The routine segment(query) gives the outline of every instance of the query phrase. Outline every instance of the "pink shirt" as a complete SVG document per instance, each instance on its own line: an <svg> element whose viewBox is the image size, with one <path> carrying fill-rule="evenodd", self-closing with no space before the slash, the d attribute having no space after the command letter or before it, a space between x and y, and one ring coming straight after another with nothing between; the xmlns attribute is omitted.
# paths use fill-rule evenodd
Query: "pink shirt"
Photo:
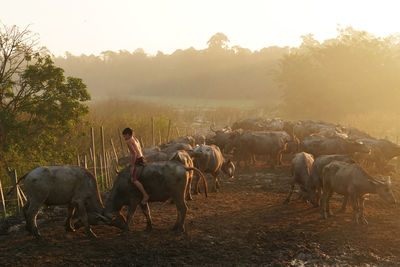
<svg viewBox="0 0 400 267"><path fill-rule="evenodd" d="M131 139L125 140L129 150L131 153L133 157L132 158L134 164L136 160L136 159L142 157L143 157L143 155L140 143L137 138L132 137Z"/></svg>

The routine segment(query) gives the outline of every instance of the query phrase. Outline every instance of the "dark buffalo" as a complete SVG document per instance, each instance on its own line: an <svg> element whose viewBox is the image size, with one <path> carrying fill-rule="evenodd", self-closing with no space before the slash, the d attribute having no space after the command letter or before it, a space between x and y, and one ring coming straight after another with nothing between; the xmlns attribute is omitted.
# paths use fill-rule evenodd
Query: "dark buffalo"
<svg viewBox="0 0 400 267"><path fill-rule="evenodd" d="M314 155L314 157L318 157L322 155L339 154L346 155L350 156L357 152L368 153L370 152L370 149L364 144L362 142L352 141L348 139L340 138L311 137L307 137L302 141L300 146L300 150Z"/></svg>
<svg viewBox="0 0 400 267"><path fill-rule="evenodd" d="M103 206L96 179L88 170L77 166L62 166L43 166L35 168L19 179L24 181L25 189L27 197L27 203L23 206L23 211L26 221L26 229L33 234L36 238L41 238L36 223L36 217L40 209L44 205L68 205L68 214L65 227L66 231L74 231L72 224L72 216L76 210L79 221L83 224L89 237L96 237L90 227L90 224L97 224L97 220L101 219L107 222L106 218L102 216L103 210Z"/></svg>
<svg viewBox="0 0 400 267"><path fill-rule="evenodd" d="M335 155L323 155L316 158L312 166L310 174L311 180L310 178L311 184L310 183L311 189L311 191L316 193L315 198L315 202L318 204L320 200L321 196L322 186L322 172L323 168L331 162L334 161L339 161L349 163L355 163L355 161L349 157L345 155L339 155L333 154ZM342 207L342 211L344 211L346 204L346 202L344 202L344 206Z"/></svg>
<svg viewBox="0 0 400 267"><path fill-rule="evenodd" d="M235 149L246 155L262 155L267 157L270 161L273 168L277 166L281 165L282 154L286 149L288 140L290 137L286 132L282 131L278 131L276 132L246 132L242 134L236 135L232 138L231 137L231 142L228 147L227 151Z"/></svg>
<svg viewBox="0 0 400 267"><path fill-rule="evenodd" d="M186 229L184 224L186 216L187 208L185 200L185 194L189 176L189 171L196 170L206 183L204 176L197 168L188 168L179 162L173 161L167 161L165 162L156 162L148 164L144 167L138 179L143 185L146 191L149 195L149 202L163 202L171 198L175 203L177 210L177 219L173 229L181 233ZM142 199L142 195L135 185L131 182L130 168L128 167L120 172L115 181L109 197L106 202L104 214L107 218L111 218L114 220L123 220L127 222L124 227L125 231L129 231L129 223L137 207L140 203ZM152 230L152 223L148 204L144 205L140 205L147 220L147 230ZM128 205L128 212L126 220L125 220L121 210L124 205Z"/></svg>
<svg viewBox="0 0 400 267"><path fill-rule="evenodd" d="M321 203L321 218L327 218L327 214L332 215L329 206L329 202L330 198L334 192L343 195L350 200L353 212L353 222L358 224L361 219L361 223L367 224L364 213L364 196L367 194L377 194L386 201L393 204L396 203L391 187L390 177L388 177L386 182L382 182L370 176L359 166L355 164L350 164L338 161L333 161L324 167L322 172L323 186L323 191ZM359 216L356 215L360 212Z"/></svg>
<svg viewBox="0 0 400 267"><path fill-rule="evenodd" d="M163 146L161 151L168 154L168 155L172 155L174 153L179 150L192 151L194 147L189 144L185 143L175 143L173 144L168 144Z"/></svg>

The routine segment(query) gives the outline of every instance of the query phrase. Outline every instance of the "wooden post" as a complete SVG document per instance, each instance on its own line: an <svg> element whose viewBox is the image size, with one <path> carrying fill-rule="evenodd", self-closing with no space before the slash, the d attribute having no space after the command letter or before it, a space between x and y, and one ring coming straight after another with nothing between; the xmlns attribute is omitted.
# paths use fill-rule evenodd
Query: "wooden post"
<svg viewBox="0 0 400 267"><path fill-rule="evenodd" d="M152 142L152 146L155 146L155 138L154 134L155 136L154 129L155 131L154 126L154 119L155 118L151 117L151 126Z"/></svg>
<svg viewBox="0 0 400 267"><path fill-rule="evenodd" d="M0 193L2 208L1 206L2 218L5 219L6 217L6 205L4 197L3 189L2 187L1 178L0 180Z"/></svg>
<svg viewBox="0 0 400 267"><path fill-rule="evenodd" d="M100 127L101 139L101 145L103 162L104 174L105 188L108 187L108 182L107 184L108 178L108 172L106 170L106 154L105 149L104 134L104 130L103 126Z"/></svg>
<svg viewBox="0 0 400 267"><path fill-rule="evenodd" d="M175 128L176 130L177 136L179 139L180 135L179 130L177 126Z"/></svg>
<svg viewBox="0 0 400 267"><path fill-rule="evenodd" d="M159 128L159 144L158 142L159 145L162 144L161 130Z"/></svg>
<svg viewBox="0 0 400 267"><path fill-rule="evenodd" d="M118 161L118 157L116 151L112 138L110 138L110 142L112 147L114 156L116 161Z"/></svg>
<svg viewBox="0 0 400 267"><path fill-rule="evenodd" d="M82 165L80 163L80 157L78 152L77 155L77 166L78 166Z"/></svg>
<svg viewBox="0 0 400 267"><path fill-rule="evenodd" d="M84 166L87 170L88 165L87 167L87 157L85 153L84 158Z"/></svg>
<svg viewBox="0 0 400 267"><path fill-rule="evenodd" d="M171 119L169 119L168 130L167 134L167 138L166 143L169 143L171 131Z"/></svg>
<svg viewBox="0 0 400 267"><path fill-rule="evenodd" d="M20 212L20 208L21 202L19 196L20 198L20 195L18 191L18 189L16 185L17 181L17 171L14 169L13 171L11 168L7 167L7 171L9 175L11 184L14 188L14 192L13 194L16 198L17 202L16 211L16 213L19 213Z"/></svg>
<svg viewBox="0 0 400 267"><path fill-rule="evenodd" d="M138 136L138 138L142 149L144 146L144 144L141 136Z"/></svg>
<svg viewBox="0 0 400 267"><path fill-rule="evenodd" d="M96 178L97 181L97 172L96 168L97 164L96 163L96 158L95 145L94 130L92 126L91 129L91 140L92 146L91 150L93 157L93 173Z"/></svg>
<svg viewBox="0 0 400 267"><path fill-rule="evenodd" d="M93 155L92 148L89 148L89 152L90 160L93 161Z"/></svg>
<svg viewBox="0 0 400 267"><path fill-rule="evenodd" d="M102 155L100 154L98 155L100 167L100 188L104 189L105 187L103 180L103 164Z"/></svg>
<svg viewBox="0 0 400 267"><path fill-rule="evenodd" d="M123 144L122 137L120 129L118 129L118 134L120 142L121 148L121 152L123 157L125 157L124 147Z"/></svg>

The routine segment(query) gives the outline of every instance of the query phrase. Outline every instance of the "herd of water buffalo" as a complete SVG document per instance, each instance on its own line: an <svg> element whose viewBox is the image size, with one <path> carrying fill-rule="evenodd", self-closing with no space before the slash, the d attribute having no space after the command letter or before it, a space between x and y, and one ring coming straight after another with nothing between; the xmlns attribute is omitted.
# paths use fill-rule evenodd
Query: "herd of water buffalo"
<svg viewBox="0 0 400 267"><path fill-rule="evenodd" d="M366 169L386 174L391 171L389 161L400 154L400 146L387 140L378 140L363 132L351 127L336 125L320 121L299 121L291 122L278 119L248 119L234 123L231 127L216 130L211 127L208 135L185 136L172 140L167 144L142 149L148 164L140 171L139 179L150 196L149 202L164 201L172 199L177 209L177 219L173 229L179 232L185 232L186 200L192 199L191 194L200 192L199 184L201 178L207 195L207 183L203 174L211 174L213 178L213 188L216 192L220 187L219 178L221 171L233 179L236 168L241 167L242 163L247 167L263 160L270 168L276 168L285 164L282 159L289 159L293 176L290 192L284 203L288 203L297 183L300 188L299 193L300 197L316 206L320 206L321 214L323 218L331 214L328 201L334 192L344 195L343 210L349 200L353 210L353 222L367 223L364 214L364 196L369 193L377 193L384 199L391 203L395 202L391 188L390 176L384 182L374 178L367 173ZM26 221L26 229L39 239L40 235L36 223L36 216L42 205L68 205L68 214L65 226L66 231L73 231L84 225L89 237L96 237L89 225L106 224L128 231L130 219L139 205L147 220L147 230L151 230L152 224L148 204L140 205L142 197L139 191L131 181L129 168L125 168L118 173L104 206L101 197L95 177L86 169L80 167L60 165L38 167L21 177L20 181L25 180L24 184L28 200L23 209ZM127 157L119 159L119 165L124 166L131 161ZM127 206L127 215L123 211L123 206Z"/></svg>

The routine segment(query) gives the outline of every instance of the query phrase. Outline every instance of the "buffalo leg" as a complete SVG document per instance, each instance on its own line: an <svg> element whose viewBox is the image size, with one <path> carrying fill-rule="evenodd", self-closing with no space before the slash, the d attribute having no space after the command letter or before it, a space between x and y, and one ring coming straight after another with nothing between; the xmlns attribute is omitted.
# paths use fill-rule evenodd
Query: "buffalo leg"
<svg viewBox="0 0 400 267"><path fill-rule="evenodd" d="M146 224L147 222L146 231L151 231L152 229L152 222L149 206L147 202L146 205L140 205L142 211L146 218Z"/></svg>
<svg viewBox="0 0 400 267"><path fill-rule="evenodd" d="M38 230L36 222L36 218L41 206L41 204L39 204L31 202L28 208L26 218L26 222L27 230L30 232L38 239L40 238L40 234Z"/></svg>
<svg viewBox="0 0 400 267"><path fill-rule="evenodd" d="M97 237L90 227L88 219L88 217L85 206L83 202L71 202L72 205L76 205L80 221L82 222L85 228L86 232L90 238L95 238Z"/></svg>
<svg viewBox="0 0 400 267"><path fill-rule="evenodd" d="M353 195L351 195L350 198L350 202L352 206L352 221L354 224L358 224L358 215L357 217L358 209L358 203L357 198Z"/></svg>
<svg viewBox="0 0 400 267"><path fill-rule="evenodd" d="M290 200L290 198L294 190L295 184L294 179L291 184L291 187L288 195L286 199L283 204L288 204Z"/></svg>
<svg viewBox="0 0 400 267"><path fill-rule="evenodd" d="M142 207L141 203L141 199L134 199L136 200L131 200L128 206L128 212L126 218L126 223L124 231L127 232L129 231L129 228L130 222L136 210L138 204L139 206L139 203Z"/></svg>
<svg viewBox="0 0 400 267"><path fill-rule="evenodd" d="M329 217L332 216L333 216L333 214L330 208L329 202L331 197L332 197L333 193L331 190L327 195L326 206L326 211Z"/></svg>
<svg viewBox="0 0 400 267"><path fill-rule="evenodd" d="M183 232L185 231L185 227L184 225L186 217L187 207L183 196L175 196L174 198L173 196L176 205L177 211L177 219L173 228L171 229L174 230L177 232Z"/></svg>
<svg viewBox="0 0 400 267"><path fill-rule="evenodd" d="M348 196L346 195L345 194L342 205L339 211L337 212L344 213L346 210L346 208L348 200Z"/></svg>
<svg viewBox="0 0 400 267"><path fill-rule="evenodd" d="M72 225L72 218L75 212L75 205L74 207L71 203L68 207L68 213L65 225L65 229L67 232L71 232L75 231L74 227Z"/></svg>
<svg viewBox="0 0 400 267"><path fill-rule="evenodd" d="M191 172L190 177L191 178L189 178L187 187L186 192L186 200L193 200L191 193L191 186L193 179L193 175Z"/></svg>
<svg viewBox="0 0 400 267"><path fill-rule="evenodd" d="M362 198L358 198L359 211L360 213L359 220L360 220L362 224L368 224L368 222L365 217L364 210L364 198L360 197Z"/></svg>

